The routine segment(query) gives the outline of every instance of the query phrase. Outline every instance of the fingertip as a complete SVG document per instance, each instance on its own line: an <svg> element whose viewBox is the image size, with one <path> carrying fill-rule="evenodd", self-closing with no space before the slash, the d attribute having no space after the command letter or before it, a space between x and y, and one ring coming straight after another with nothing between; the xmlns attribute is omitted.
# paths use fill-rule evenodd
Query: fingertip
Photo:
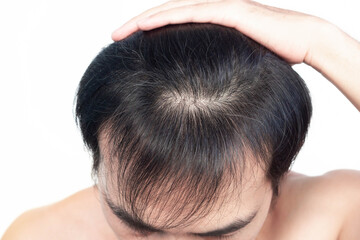
<svg viewBox="0 0 360 240"><path fill-rule="evenodd" d="M115 30L111 35L111 37L113 41L117 41L121 40L122 36L122 32L118 31L120 30Z"/></svg>
<svg viewBox="0 0 360 240"><path fill-rule="evenodd" d="M111 36L112 40L116 41L119 40L120 36L122 31L120 31L122 27L123 26L116 28L111 34Z"/></svg>
<svg viewBox="0 0 360 240"><path fill-rule="evenodd" d="M127 37L135 32L139 30L139 28L136 23L132 22L131 23L125 24L119 28L115 30L112 34L112 38L116 41L123 39Z"/></svg>

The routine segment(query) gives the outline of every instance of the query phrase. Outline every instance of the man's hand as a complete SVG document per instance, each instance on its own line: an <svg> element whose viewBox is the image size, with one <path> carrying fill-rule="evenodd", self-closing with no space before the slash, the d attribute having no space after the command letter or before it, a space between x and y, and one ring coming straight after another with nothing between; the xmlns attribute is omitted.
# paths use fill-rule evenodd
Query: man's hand
<svg viewBox="0 0 360 240"><path fill-rule="evenodd" d="M120 40L139 30L149 30L170 24L179 24L189 22L207 22L234 28L276 53L291 64L295 64L304 62L319 71L341 91L354 105L360 112L360 44L332 24L320 18L302 13L268 6L249 0L173 0L150 9L131 19L122 26L113 32L112 37L114 41Z"/></svg>
<svg viewBox="0 0 360 240"><path fill-rule="evenodd" d="M149 30L170 24L177 24L189 22L206 22L223 25L229 27L233 27L276 53L292 64L299 63L306 61L310 46L316 32L319 24L326 22L316 17L297 12L281 9L260 4L252 1L240 0L174 0L152 8L131 19L122 26L112 33L112 37L114 41L120 40L139 30Z"/></svg>

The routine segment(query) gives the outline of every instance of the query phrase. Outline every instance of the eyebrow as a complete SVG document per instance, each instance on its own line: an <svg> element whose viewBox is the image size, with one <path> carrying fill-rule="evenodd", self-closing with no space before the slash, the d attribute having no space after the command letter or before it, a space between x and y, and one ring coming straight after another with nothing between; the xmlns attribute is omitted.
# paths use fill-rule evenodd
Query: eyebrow
<svg viewBox="0 0 360 240"><path fill-rule="evenodd" d="M155 233L165 233L165 231L154 227L144 222L140 219L136 219L123 208L112 203L110 199L105 196L105 200L107 204L114 214L116 216L126 224L130 228L141 233L146 233L150 232ZM224 227L214 230L206 232L200 233L189 233L192 235L202 237L217 237L232 233L237 231L243 228L247 225L254 219L257 214L258 210L252 212L248 217L244 218L240 218L229 224Z"/></svg>

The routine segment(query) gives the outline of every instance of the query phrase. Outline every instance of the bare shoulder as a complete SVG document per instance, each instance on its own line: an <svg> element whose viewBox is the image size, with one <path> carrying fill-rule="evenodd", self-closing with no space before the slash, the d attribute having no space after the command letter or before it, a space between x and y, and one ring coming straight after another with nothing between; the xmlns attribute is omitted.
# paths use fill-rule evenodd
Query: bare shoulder
<svg viewBox="0 0 360 240"><path fill-rule="evenodd" d="M360 171L347 169L341 169L337 170L330 171L322 175L310 177L302 174L298 175L293 175L291 180L293 184L297 187L297 191L304 193L300 199L304 201L308 200L312 202L315 201L321 201L322 204L326 204L331 205L334 207L340 207L341 212L345 213L342 211L348 208L352 208L352 204L358 204L353 207L359 207L360 193Z"/></svg>
<svg viewBox="0 0 360 240"><path fill-rule="evenodd" d="M89 188L78 192L60 201L50 205L30 210L22 214L12 223L3 236L2 240L39 240L52 239L57 240L70 239L92 239L98 234L91 231L91 226L97 224L90 219L101 219L101 215L99 215L99 211L96 206L96 200L93 196L91 188Z"/></svg>
<svg viewBox="0 0 360 240"><path fill-rule="evenodd" d="M38 239L46 239L42 236L39 226L43 225L44 221L47 224L43 227L47 227L48 221L44 217L48 211L48 207L42 207L27 211L22 214L12 223L3 236L2 240L18 240L23 239L27 240Z"/></svg>
<svg viewBox="0 0 360 240"><path fill-rule="evenodd" d="M341 169L328 172L319 176L308 176L296 173L289 173L283 185L283 190L286 196L282 198L283 208L289 218L296 220L296 225L298 229L303 225L305 229L309 229L309 226L317 226L318 229L322 229L326 226L327 231L331 233L334 238L330 238L330 235L323 239L352 240L356 240L360 239L360 171L354 170Z"/></svg>
<svg viewBox="0 0 360 240"><path fill-rule="evenodd" d="M340 231L338 238L340 240L356 240L360 239L360 171L354 170L342 170L337 170L329 172L323 175L321 187L326 187L326 182L331 186L332 190L330 191L332 196L337 203L332 204L337 207L337 211L342 220L341 224Z"/></svg>
<svg viewBox="0 0 360 240"><path fill-rule="evenodd" d="M313 194L306 195L305 197L318 197L323 195L314 193L339 194L339 190L345 194L359 194L358 190L360 186L360 171L356 170L342 169L330 171L322 175L316 176L309 176L302 174L294 172L290 172L287 177L287 184L292 185L296 185L296 190L306 191Z"/></svg>

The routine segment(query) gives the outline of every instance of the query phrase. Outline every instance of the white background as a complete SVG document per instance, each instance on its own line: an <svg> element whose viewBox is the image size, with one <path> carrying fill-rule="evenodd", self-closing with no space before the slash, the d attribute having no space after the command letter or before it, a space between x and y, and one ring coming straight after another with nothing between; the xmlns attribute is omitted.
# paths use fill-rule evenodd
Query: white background
<svg viewBox="0 0 360 240"><path fill-rule="evenodd" d="M76 127L73 114L73 102L78 82L91 61L103 47L112 42L111 32L129 19L147 9L163 2L159 0L131 1L118 0L114 1L65 0L59 1L42 0L20 1L1 1L0 9L0 128L0 237L14 219L25 210L58 201L79 190L91 186L92 182L90 177L91 159L83 146L79 130ZM292 169L308 175L318 175L334 169L350 168L360 170L360 114L340 92L316 71L305 65L297 65L293 67L302 76L307 83L312 96L314 112L307 140ZM360 6L356 0L331 1L327 0L298 0L264 1L262 3L317 15L334 23L355 38L360 40Z"/></svg>

